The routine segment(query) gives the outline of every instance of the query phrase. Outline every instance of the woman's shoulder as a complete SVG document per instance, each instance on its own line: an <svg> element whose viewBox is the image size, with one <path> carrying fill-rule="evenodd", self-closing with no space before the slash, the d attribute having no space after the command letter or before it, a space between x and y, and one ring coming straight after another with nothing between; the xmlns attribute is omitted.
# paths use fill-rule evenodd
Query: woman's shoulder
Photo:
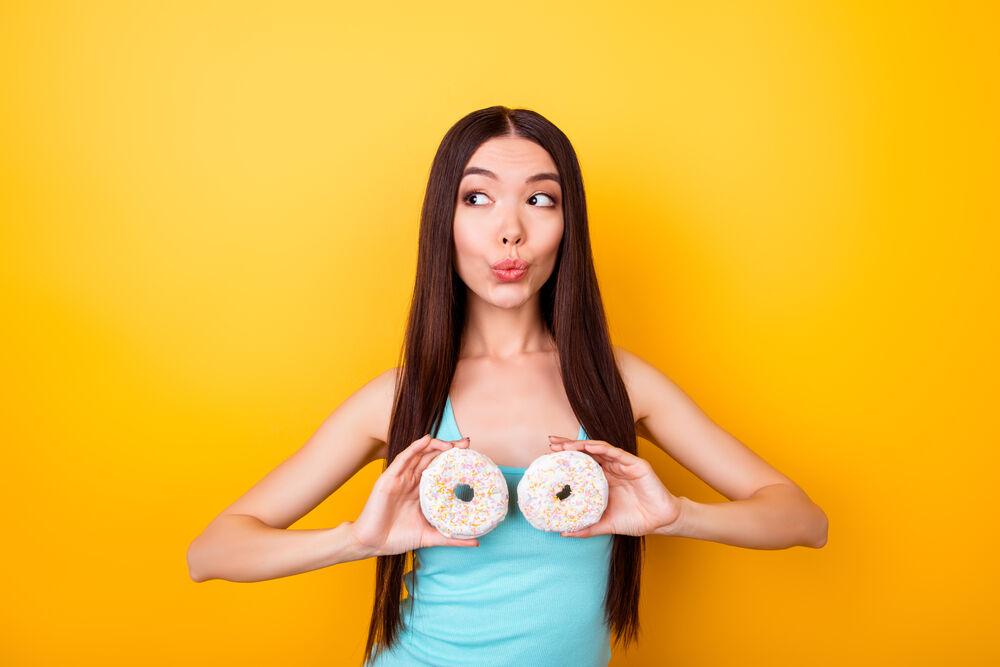
<svg viewBox="0 0 1000 667"><path fill-rule="evenodd" d="M640 356L618 345L612 345L613 351L617 365L628 393L633 413L633 421L637 423L646 415L644 408L644 396L642 379L653 366Z"/></svg>
<svg viewBox="0 0 1000 667"><path fill-rule="evenodd" d="M383 371L369 381L365 386L371 397L371 407L368 413L371 422L370 431L373 437L380 443L374 456L375 460L387 457L387 446L389 428L398 377L401 367L395 366Z"/></svg>

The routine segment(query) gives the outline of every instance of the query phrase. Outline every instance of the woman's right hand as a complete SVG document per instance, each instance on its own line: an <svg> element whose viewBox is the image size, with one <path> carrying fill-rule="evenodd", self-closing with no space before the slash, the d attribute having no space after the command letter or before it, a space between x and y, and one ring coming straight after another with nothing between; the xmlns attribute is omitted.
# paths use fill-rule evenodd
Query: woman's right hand
<svg viewBox="0 0 1000 667"><path fill-rule="evenodd" d="M467 437L457 441L442 441L427 434L412 443L397 455L376 481L360 517L352 523L353 539L371 556L399 554L421 547L434 546L479 546L478 539L447 538L427 521L420 508L419 489L421 474L437 455L454 446L466 448L470 445Z"/></svg>

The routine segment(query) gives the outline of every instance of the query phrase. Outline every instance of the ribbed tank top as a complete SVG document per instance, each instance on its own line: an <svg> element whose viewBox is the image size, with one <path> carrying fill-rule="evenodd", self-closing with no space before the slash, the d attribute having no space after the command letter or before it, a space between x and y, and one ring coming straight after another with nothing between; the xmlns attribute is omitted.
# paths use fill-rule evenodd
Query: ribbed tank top
<svg viewBox="0 0 1000 667"><path fill-rule="evenodd" d="M606 534L587 538L561 537L558 532L539 531L529 524L517 506L516 486L527 467L499 466L509 487L508 515L490 532L478 538L479 547L432 546L416 549L416 581L413 585L413 569L403 574L408 596L401 603L403 627L395 645L364 667L391 667L416 665L498 667L543 665L547 667L606 667L610 660L610 632L604 620L603 607L614 535ZM448 441L461 439L449 396L435 438ZM581 424L577 439L588 438Z"/></svg>

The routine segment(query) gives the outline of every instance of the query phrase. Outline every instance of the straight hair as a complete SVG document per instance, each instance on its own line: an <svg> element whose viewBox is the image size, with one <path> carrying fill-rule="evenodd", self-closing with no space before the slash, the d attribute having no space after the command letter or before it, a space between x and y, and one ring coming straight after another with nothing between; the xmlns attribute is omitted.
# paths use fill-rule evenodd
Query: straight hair
<svg viewBox="0 0 1000 667"><path fill-rule="evenodd" d="M615 360L591 252L585 194L578 158L567 136L551 122L533 110L493 106L468 113L448 130L438 148L430 170L421 213L415 282L396 380L384 469L412 442L438 429L457 363L466 311L466 287L453 267L453 223L459 184L468 161L481 144L494 137L513 136L529 139L548 151L558 169L563 196L564 231L553 273L540 290L540 303L544 324L557 345L561 378L572 409L591 439L602 440L636 455L637 439L630 399ZM646 537L615 534L604 604L604 617L616 644L626 648L638 639L640 577ZM416 554L412 552L377 556L374 600L364 658L366 663L394 645L404 624L400 611L406 562Z"/></svg>

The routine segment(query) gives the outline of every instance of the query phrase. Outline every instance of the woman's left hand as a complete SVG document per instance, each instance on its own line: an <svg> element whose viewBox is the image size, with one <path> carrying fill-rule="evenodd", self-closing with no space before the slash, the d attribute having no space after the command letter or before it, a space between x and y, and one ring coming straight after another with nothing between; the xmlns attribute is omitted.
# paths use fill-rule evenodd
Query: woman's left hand
<svg viewBox="0 0 1000 667"><path fill-rule="evenodd" d="M598 522L581 530L559 533L565 537L589 537L601 534L619 534L637 536L649 534L677 521L680 515L682 506L680 499L667 490L647 461L624 450L599 440L574 440L560 436L550 436L550 446L553 451L576 450L588 454L600 464L608 481L609 491L608 505Z"/></svg>

